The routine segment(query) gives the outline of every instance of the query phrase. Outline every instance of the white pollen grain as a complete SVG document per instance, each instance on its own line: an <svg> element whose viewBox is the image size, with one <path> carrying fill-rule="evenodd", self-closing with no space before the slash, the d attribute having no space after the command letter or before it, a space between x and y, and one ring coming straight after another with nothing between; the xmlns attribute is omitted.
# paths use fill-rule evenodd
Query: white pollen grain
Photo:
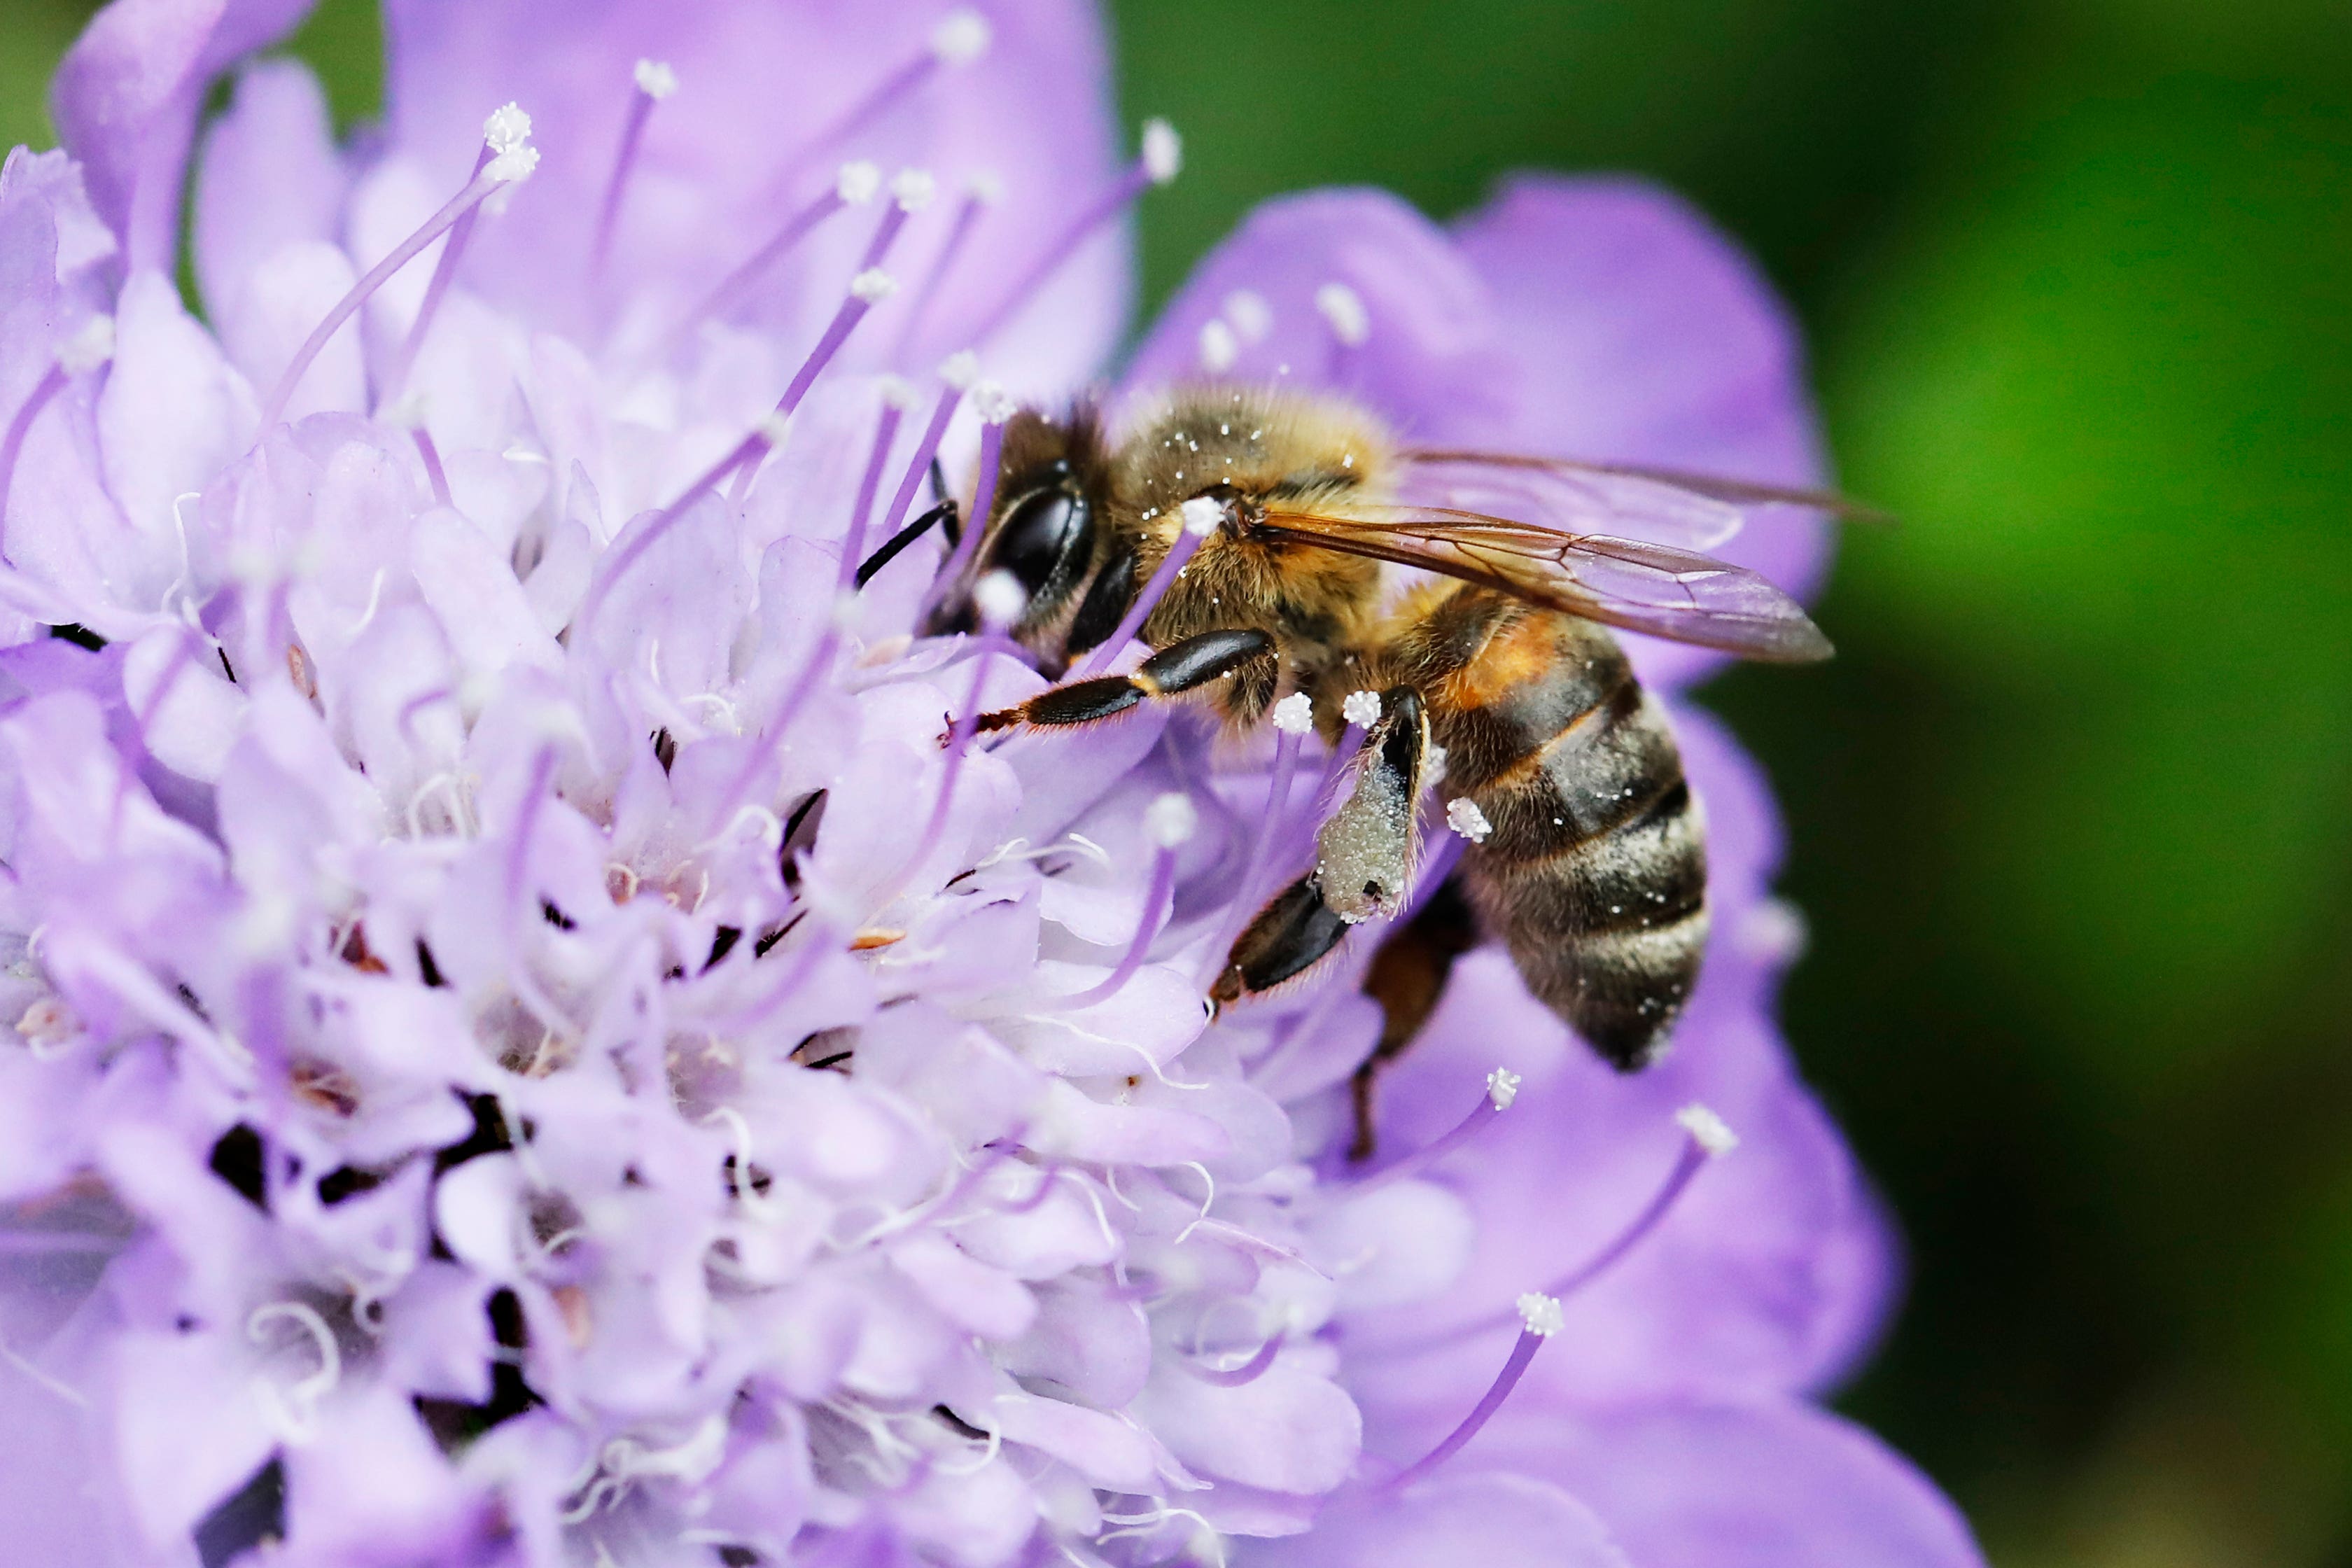
<svg viewBox="0 0 2352 1568"><path fill-rule="evenodd" d="M1367 689L1358 689L1348 694L1341 705L1342 718L1349 724L1368 729L1379 721L1383 707L1379 694Z"/></svg>
<svg viewBox="0 0 2352 1568"><path fill-rule="evenodd" d="M1222 374L1231 369L1237 360L1240 346L1232 329L1220 320L1213 318L1201 326L1198 342L1199 358L1202 368L1213 374Z"/></svg>
<svg viewBox="0 0 2352 1568"><path fill-rule="evenodd" d="M1447 825L1451 829L1474 844L1483 843L1492 831L1491 824L1477 805L1469 796L1458 796L1449 803L1446 811Z"/></svg>
<svg viewBox="0 0 2352 1568"><path fill-rule="evenodd" d="M1224 508L1212 497L1202 496L1186 500L1180 508L1182 526L1187 532L1204 537L1216 531L1224 519Z"/></svg>
<svg viewBox="0 0 2352 1568"><path fill-rule="evenodd" d="M961 67L978 59L988 50L992 37L992 30L985 17L974 10L960 9L943 17L930 35L929 45L933 56L945 65Z"/></svg>
<svg viewBox="0 0 2352 1568"><path fill-rule="evenodd" d="M514 102L510 101L492 112L484 121L483 133L486 145L495 153L503 155L522 146L530 137L532 127L531 117Z"/></svg>
<svg viewBox="0 0 2352 1568"><path fill-rule="evenodd" d="M635 64L633 74L635 84L647 98L658 102L674 95L679 85L677 74L668 62L649 58L641 58Z"/></svg>
<svg viewBox="0 0 2352 1568"><path fill-rule="evenodd" d="M835 193L839 200L849 206L861 206L872 201L881 189L882 176L878 166L870 161L856 160L843 163L836 174Z"/></svg>
<svg viewBox="0 0 2352 1568"><path fill-rule="evenodd" d="M1189 795L1174 791L1156 796L1145 810L1144 822L1145 836L1155 847L1163 849L1174 848L1189 840L1196 830L1198 819L1197 808Z"/></svg>
<svg viewBox="0 0 2352 1568"><path fill-rule="evenodd" d="M1520 1295L1516 1304L1527 1331L1541 1338L1549 1338L1560 1332L1564 1327L1564 1312L1558 1298L1535 1292Z"/></svg>
<svg viewBox="0 0 2352 1568"><path fill-rule="evenodd" d="M1276 703L1273 711L1273 721L1276 729L1289 734L1305 735L1313 726L1312 702L1304 693L1293 693Z"/></svg>
<svg viewBox="0 0 2352 1568"><path fill-rule="evenodd" d="M1319 287L1314 297L1315 307L1323 315L1342 346L1358 347L1368 340L1370 329L1369 314L1360 296L1349 285L1333 280Z"/></svg>
<svg viewBox="0 0 2352 1568"><path fill-rule="evenodd" d="M1739 1139L1719 1116L1705 1105L1694 1102L1676 1111L1675 1120L1710 1157L1719 1157L1734 1150L1738 1145Z"/></svg>
<svg viewBox="0 0 2352 1568"><path fill-rule="evenodd" d="M1167 121L1156 118L1146 121L1141 133L1141 163L1148 178L1155 184L1164 185L1175 178L1181 169L1182 148L1180 135Z"/></svg>
<svg viewBox="0 0 2352 1568"><path fill-rule="evenodd" d="M901 210L910 214L921 211L929 205L936 195L938 183L928 171L915 168L908 168L900 171L892 180L891 190L894 200Z"/></svg>

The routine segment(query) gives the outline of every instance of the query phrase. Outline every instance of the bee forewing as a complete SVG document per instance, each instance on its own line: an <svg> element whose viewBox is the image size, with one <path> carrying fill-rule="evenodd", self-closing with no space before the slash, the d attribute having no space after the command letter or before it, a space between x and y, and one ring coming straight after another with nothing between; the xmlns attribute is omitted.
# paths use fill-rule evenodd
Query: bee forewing
<svg viewBox="0 0 2352 1568"><path fill-rule="evenodd" d="M1443 453L1417 456L1402 468L1399 499L1407 503L1483 513L1571 534L1605 533L1706 552L1718 548L1741 531L1748 508L1654 477L1558 462L1469 454Z"/></svg>

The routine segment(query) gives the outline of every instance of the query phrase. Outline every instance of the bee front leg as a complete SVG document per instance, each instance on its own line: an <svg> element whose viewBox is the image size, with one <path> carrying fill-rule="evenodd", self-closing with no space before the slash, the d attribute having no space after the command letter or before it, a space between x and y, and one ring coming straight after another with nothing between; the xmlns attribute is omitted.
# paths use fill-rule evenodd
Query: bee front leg
<svg viewBox="0 0 2352 1568"><path fill-rule="evenodd" d="M1021 725L1052 727L1087 723L1112 717L1150 699L1170 698L1195 690L1228 675L1251 674L1253 664L1271 665L1275 656L1275 640L1264 631L1231 629L1200 633L1156 652L1131 673L1080 680L1048 689L1019 706L985 714L977 721L978 731L1000 731Z"/></svg>

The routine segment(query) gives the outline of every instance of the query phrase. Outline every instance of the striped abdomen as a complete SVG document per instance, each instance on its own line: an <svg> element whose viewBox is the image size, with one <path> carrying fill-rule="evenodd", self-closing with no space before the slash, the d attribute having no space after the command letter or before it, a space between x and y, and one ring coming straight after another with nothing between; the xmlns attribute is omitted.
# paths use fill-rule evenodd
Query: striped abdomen
<svg viewBox="0 0 2352 1568"><path fill-rule="evenodd" d="M1707 931L1703 814L1685 780L1678 749L1663 710L1641 688L1614 637L1591 622L1506 604L1472 590L1447 607L1485 634L1454 641L1466 658L1449 674L1427 683L1433 734L1448 750L1444 795L1468 795L1492 829L1465 858L1464 881L1487 929L1506 942L1532 992L1621 1069L1642 1067L1661 1048L1696 980Z"/></svg>

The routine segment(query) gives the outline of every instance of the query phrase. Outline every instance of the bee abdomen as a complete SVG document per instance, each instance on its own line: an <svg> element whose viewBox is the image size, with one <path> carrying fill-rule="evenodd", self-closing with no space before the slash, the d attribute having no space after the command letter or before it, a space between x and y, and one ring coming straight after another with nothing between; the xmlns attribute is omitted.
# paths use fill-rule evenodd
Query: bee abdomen
<svg viewBox="0 0 2352 1568"><path fill-rule="evenodd" d="M1488 927L1506 942L1532 992L1621 1069L1643 1066L1660 1047L1695 984L1707 930L1703 812L1689 788L1665 714L1625 670L1609 690L1526 755L1498 769L1470 792L1491 828L1465 868L1471 892Z"/></svg>

